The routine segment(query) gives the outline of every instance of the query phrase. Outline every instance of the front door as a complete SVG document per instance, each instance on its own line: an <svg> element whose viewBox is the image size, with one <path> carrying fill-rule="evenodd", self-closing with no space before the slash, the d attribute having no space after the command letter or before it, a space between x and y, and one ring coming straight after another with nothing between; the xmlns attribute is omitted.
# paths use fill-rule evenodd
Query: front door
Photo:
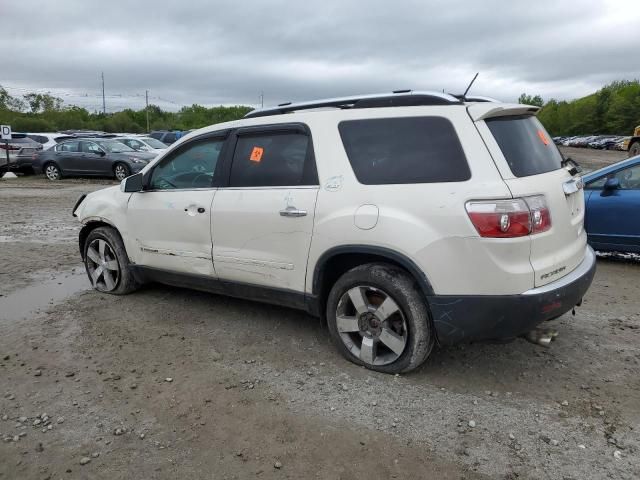
<svg viewBox="0 0 640 480"><path fill-rule="evenodd" d="M231 140L235 145L230 170L228 186L218 191L213 203L212 232L213 236L213 260L218 277L223 280L304 292L306 268L313 226L318 184L311 138L303 126L295 124L288 127L251 127L239 130Z"/></svg>
<svg viewBox="0 0 640 480"><path fill-rule="evenodd" d="M145 190L132 194L128 206L129 231L134 243L129 249L135 263L143 266L182 273L215 276L212 260L211 209L217 189L213 187L219 155L225 140L219 136L195 139L186 143L156 164L150 172Z"/></svg>
<svg viewBox="0 0 640 480"><path fill-rule="evenodd" d="M629 245L636 248L640 247L640 217L638 213L640 208L640 165L635 165L618 171L594 182L588 186L589 192L585 225L590 241L601 248L626 250ZM611 190L604 189L604 185L608 178L616 178L619 182L619 188Z"/></svg>

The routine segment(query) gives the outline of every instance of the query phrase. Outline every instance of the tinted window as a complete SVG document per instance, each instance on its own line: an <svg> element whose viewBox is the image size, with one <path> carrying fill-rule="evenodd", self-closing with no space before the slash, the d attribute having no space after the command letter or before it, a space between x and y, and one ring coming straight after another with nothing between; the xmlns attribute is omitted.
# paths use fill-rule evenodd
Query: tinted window
<svg viewBox="0 0 640 480"><path fill-rule="evenodd" d="M69 141L57 145L56 147L56 151L67 152L79 152L79 142L77 141Z"/></svg>
<svg viewBox="0 0 640 480"><path fill-rule="evenodd" d="M533 116L507 116L488 119L486 123L499 146L513 174L517 177L521 177L539 174L559 169L561 168L562 157L559 151L538 119Z"/></svg>
<svg viewBox="0 0 640 480"><path fill-rule="evenodd" d="M230 187L291 186L317 184L313 155L309 153L310 140L307 135L295 133L279 133L275 134L250 135L238 137L231 168Z"/></svg>
<svg viewBox="0 0 640 480"><path fill-rule="evenodd" d="M163 142L169 144L175 142L177 137L175 133L167 133L163 140Z"/></svg>
<svg viewBox="0 0 640 480"><path fill-rule="evenodd" d="M163 135L163 133L161 132L155 132L150 134L150 137L158 139L161 139Z"/></svg>
<svg viewBox="0 0 640 480"><path fill-rule="evenodd" d="M181 148L174 154L164 160L153 169L149 188L163 190L191 188L204 188L211 187L215 170L220 152L224 143L224 139L208 139L189 143Z"/></svg>
<svg viewBox="0 0 640 480"><path fill-rule="evenodd" d="M345 150L358 181L364 185L452 182L464 181L470 178L470 171L458 137L452 125L447 119L440 117L408 117L404 118L376 119L344 121L339 124L339 129Z"/></svg>
<svg viewBox="0 0 640 480"><path fill-rule="evenodd" d="M31 134L26 136L29 136L27 137L41 144L44 144L48 142L48 138L44 136Z"/></svg>

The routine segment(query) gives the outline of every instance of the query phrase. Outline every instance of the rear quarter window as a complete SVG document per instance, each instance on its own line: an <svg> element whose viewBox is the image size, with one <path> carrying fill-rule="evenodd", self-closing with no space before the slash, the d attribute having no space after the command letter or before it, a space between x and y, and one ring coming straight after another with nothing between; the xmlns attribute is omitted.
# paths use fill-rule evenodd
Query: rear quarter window
<svg viewBox="0 0 640 480"><path fill-rule="evenodd" d="M344 121L339 124L339 131L347 155L356 177L360 183L367 185L454 182L466 181L472 176L459 139L451 122L445 117L409 117Z"/></svg>
<svg viewBox="0 0 640 480"><path fill-rule="evenodd" d="M561 169L562 156L549 135L536 117L528 115L529 116L510 116L490 118L485 121L494 138L498 144L513 174L517 177L530 176Z"/></svg>

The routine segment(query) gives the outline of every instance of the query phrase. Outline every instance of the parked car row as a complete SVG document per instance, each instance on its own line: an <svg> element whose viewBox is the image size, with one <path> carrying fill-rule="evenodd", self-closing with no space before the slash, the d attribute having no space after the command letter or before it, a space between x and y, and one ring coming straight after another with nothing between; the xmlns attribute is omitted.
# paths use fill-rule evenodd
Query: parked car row
<svg viewBox="0 0 640 480"><path fill-rule="evenodd" d="M611 135L584 135L580 136L571 136L567 137L561 136L557 137L553 137L553 141L557 145L586 148L613 150L621 150L626 151L628 147L628 141L630 137Z"/></svg>
<svg viewBox="0 0 640 480"><path fill-rule="evenodd" d="M1 143L0 150L9 150L9 163L7 164L6 155L0 155L0 173L9 168L14 171L26 174L43 173L51 180L56 180L67 174L78 175L111 175L119 179L139 170L140 160L147 160L154 157L168 148L168 143L158 140L158 136L167 142L172 143L189 132L164 131L152 132L148 135L79 130L68 130L55 133L14 133L12 141L8 145ZM146 155L127 155L132 153L142 153ZM95 155L100 157L101 161L97 163ZM46 161L51 165L45 166Z"/></svg>

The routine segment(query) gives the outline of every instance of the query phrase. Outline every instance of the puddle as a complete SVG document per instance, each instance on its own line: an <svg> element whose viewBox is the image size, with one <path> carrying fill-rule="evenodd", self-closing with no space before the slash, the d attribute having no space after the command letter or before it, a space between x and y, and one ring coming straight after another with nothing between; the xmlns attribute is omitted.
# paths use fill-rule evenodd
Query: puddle
<svg viewBox="0 0 640 480"><path fill-rule="evenodd" d="M13 292L5 296L0 296L0 325L26 318L77 293L90 289L90 284L84 269L79 268L71 271L63 272L57 274L51 278L38 282Z"/></svg>

